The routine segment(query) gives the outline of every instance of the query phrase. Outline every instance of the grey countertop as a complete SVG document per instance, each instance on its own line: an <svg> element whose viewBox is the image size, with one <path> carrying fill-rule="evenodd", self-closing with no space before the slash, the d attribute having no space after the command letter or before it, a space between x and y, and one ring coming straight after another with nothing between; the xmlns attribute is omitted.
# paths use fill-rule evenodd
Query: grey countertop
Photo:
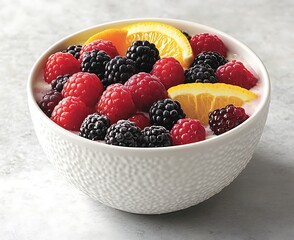
<svg viewBox="0 0 294 240"><path fill-rule="evenodd" d="M49 1L1 0L0 17L1 40L0 49L0 220L0 240L45 240L59 239L63 240L126 239L130 240L137 239L190 239L213 240L223 239L234 240L294 240L294 133L293 128L294 110L294 32L294 0L279 1L263 0L237 1L233 0L223 1L212 0L202 1L189 0L180 2L175 0L123 1L106 0L96 1ZM131 214L112 209L90 199L72 186L54 170L46 158L38 142L31 122L26 99L26 84L29 71L37 57L48 47L59 39L79 30L108 21L139 17L167 17L199 22L219 29L230 34L246 44L258 54L268 69L272 83L272 98L270 112L263 136L249 164L237 179L220 193L205 202L185 210L169 214L148 216Z"/></svg>

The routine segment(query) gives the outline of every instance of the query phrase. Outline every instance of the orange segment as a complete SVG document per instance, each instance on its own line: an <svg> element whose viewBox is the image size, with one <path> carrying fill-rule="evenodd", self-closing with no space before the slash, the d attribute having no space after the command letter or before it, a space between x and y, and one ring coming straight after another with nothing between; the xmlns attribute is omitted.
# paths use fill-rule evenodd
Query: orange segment
<svg viewBox="0 0 294 240"><path fill-rule="evenodd" d="M90 37L85 43L86 44L98 39L111 41L115 46L118 51L119 55L124 56L126 53L128 46L126 43L127 30L123 29L109 29L102 31Z"/></svg>
<svg viewBox="0 0 294 240"><path fill-rule="evenodd" d="M133 24L124 27L128 32L126 42L127 40L127 45L131 45L133 41L140 40L146 40L155 44L159 51L161 58L166 57L173 57L177 59L185 69L189 67L193 61L193 52L189 42L186 37L181 31L174 27L163 23L155 22L141 22Z"/></svg>
<svg viewBox="0 0 294 240"><path fill-rule="evenodd" d="M181 106L187 117L200 120L204 124L208 124L208 114L213 110L227 106L229 104L233 104L236 106L242 106L245 102L249 102L258 97L256 94L244 88L237 86L228 84L218 83L213 84L207 83L192 83L190 84L183 84L173 87L168 90L169 97L180 102Z"/></svg>
<svg viewBox="0 0 294 240"><path fill-rule="evenodd" d="M197 104L194 100L194 96L189 94L185 95L181 95L175 96L174 100L178 101L179 102L185 102L186 104L182 106L182 108L185 113L188 112L190 113L190 118L197 118L197 116L194 110L196 108L196 104Z"/></svg>
<svg viewBox="0 0 294 240"><path fill-rule="evenodd" d="M117 29L109 29L99 32L88 39L85 43L86 44L99 39L111 41L116 47L120 55L124 56L126 52L128 47L135 41L140 40L146 40L155 44L159 51L161 58L166 57L173 57L179 61L184 68L188 68L193 61L193 52L189 42L186 37L181 31L174 27L163 23L155 22L141 22L133 24Z"/></svg>

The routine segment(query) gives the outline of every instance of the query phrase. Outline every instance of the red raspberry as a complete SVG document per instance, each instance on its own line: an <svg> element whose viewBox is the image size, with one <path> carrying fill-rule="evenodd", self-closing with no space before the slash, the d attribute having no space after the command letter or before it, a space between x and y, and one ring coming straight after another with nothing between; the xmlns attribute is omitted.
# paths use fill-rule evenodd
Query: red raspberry
<svg viewBox="0 0 294 240"><path fill-rule="evenodd" d="M132 76L125 84L125 85L130 91L137 108L144 111L148 111L152 104L157 101L163 99L167 98L168 95L166 90L164 86L157 77L152 75L148 73L141 72Z"/></svg>
<svg viewBox="0 0 294 240"><path fill-rule="evenodd" d="M76 58L72 55L68 53L57 52L49 56L48 61L47 59L46 65L44 71L44 78L46 82L50 84L50 83L60 75L71 74L73 74L80 71L80 64Z"/></svg>
<svg viewBox="0 0 294 240"><path fill-rule="evenodd" d="M96 40L88 44L83 46L80 52L79 62L81 63L83 59L83 54L87 52L89 52L93 50L102 50L106 52L111 58L113 58L118 55L119 55L117 50L116 48L111 41L103 40Z"/></svg>
<svg viewBox="0 0 294 240"><path fill-rule="evenodd" d="M52 113L54 108L62 99L63 98L61 93L53 90L51 90L43 96L41 102L40 100L39 105L43 112L49 117L50 117Z"/></svg>
<svg viewBox="0 0 294 240"><path fill-rule="evenodd" d="M206 132L205 129L198 120L194 119L186 118L185 119L181 119L177 121L177 122L172 128L170 133L172 138L172 141L173 145L180 145L192 143L200 141L205 140L206 136Z"/></svg>
<svg viewBox="0 0 294 240"><path fill-rule="evenodd" d="M121 84L112 84L104 91L97 105L96 104L96 109L98 113L105 115L110 119L111 124L115 123L119 120L123 119L127 119L131 116L136 112L136 108L134 103L132 97L131 93L128 88Z"/></svg>
<svg viewBox="0 0 294 240"><path fill-rule="evenodd" d="M235 107L235 106L231 104L229 105L228 105L224 108L214 110L214 111L209 113L209 125L214 134L219 135L224 133L234 128L242 123L249 118L245 111L242 107Z"/></svg>
<svg viewBox="0 0 294 240"><path fill-rule="evenodd" d="M150 126L150 121L148 117L143 113L136 113L136 114L129 118L128 120L132 122L138 127L142 130L146 127Z"/></svg>
<svg viewBox="0 0 294 240"><path fill-rule="evenodd" d="M78 131L83 121L86 117L87 115L91 113L91 110L80 99L75 97L67 97L62 100L59 103L54 109L52 113L51 119L60 126L68 130L74 131Z"/></svg>
<svg viewBox="0 0 294 240"><path fill-rule="evenodd" d="M175 58L171 57L167 57L159 60L153 65L153 70L152 68L151 74L157 77L158 77L161 82L165 87L167 89L173 86L175 86L184 83L185 78L184 73L184 71L181 65Z"/></svg>
<svg viewBox="0 0 294 240"><path fill-rule="evenodd" d="M193 36L192 37L190 40L190 44L193 50L194 55L196 56L202 52L207 52L212 51L217 52L225 57L226 57L227 53L227 49L226 47L222 41L218 36L208 33L201 33Z"/></svg>
<svg viewBox="0 0 294 240"><path fill-rule="evenodd" d="M216 72L217 77L219 82L235 85L248 89L248 90L255 86L257 82L257 80L250 71L248 71L245 67L242 62L234 60L230 62L226 63L226 64L219 67Z"/></svg>
<svg viewBox="0 0 294 240"><path fill-rule="evenodd" d="M97 76L97 75L89 73L80 72L71 76L65 84L63 89L62 92L63 97L65 97L72 96L77 97L83 101L84 103L90 107L95 105L97 103L101 96L103 91L103 86L100 80Z"/></svg>

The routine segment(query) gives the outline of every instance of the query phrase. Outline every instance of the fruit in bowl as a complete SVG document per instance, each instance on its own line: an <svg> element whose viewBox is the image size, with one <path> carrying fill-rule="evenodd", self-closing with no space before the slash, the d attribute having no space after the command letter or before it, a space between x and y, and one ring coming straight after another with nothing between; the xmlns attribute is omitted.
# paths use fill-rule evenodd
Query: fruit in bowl
<svg viewBox="0 0 294 240"><path fill-rule="evenodd" d="M243 123L249 117L241 106L246 102L250 102L259 96L250 90L256 86L259 80L239 61L226 58L228 49L223 42L217 35L209 33L199 33L192 36L185 34L173 26L159 22L138 22L118 28L110 28L99 32L89 37L85 44L69 46L61 52L54 53L49 56L44 71L44 82L51 83L51 90L45 93L39 103L42 110L58 125L68 130L79 131L79 135L91 140L103 140L107 144L129 147L158 147L187 144L205 140L207 134L204 127L209 127L215 135L219 135ZM165 128L160 131L155 127L137 132L135 128L141 123L135 118L140 114L146 118L150 125ZM127 129L125 124L118 123L119 120L128 120L136 125ZM175 129L181 125L177 124L183 118L187 118L183 127ZM114 125L100 123L102 118ZM147 131L152 133L150 137L145 136ZM167 134L167 138L162 136L162 131ZM95 116L91 115L95 111ZM132 131L136 132L134 136Z"/></svg>
<svg viewBox="0 0 294 240"><path fill-rule="evenodd" d="M55 167L80 189L93 198L109 206L133 213L163 213L179 210L196 204L212 196L230 183L242 170L250 159L262 133L268 111L269 99L269 79L264 66L255 54L244 45L227 35L214 29L194 23L169 19L135 19L104 24L67 37L54 45L45 52L35 64L29 78L28 90L30 111L37 135L46 154Z"/></svg>

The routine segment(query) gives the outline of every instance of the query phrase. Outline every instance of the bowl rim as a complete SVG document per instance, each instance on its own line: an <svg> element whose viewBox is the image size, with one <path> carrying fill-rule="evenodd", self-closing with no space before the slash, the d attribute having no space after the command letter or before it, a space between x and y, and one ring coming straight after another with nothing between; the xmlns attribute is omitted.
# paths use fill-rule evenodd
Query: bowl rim
<svg viewBox="0 0 294 240"><path fill-rule="evenodd" d="M30 71L27 84L27 94L31 115L33 111L44 118L44 122L48 127L73 141L88 147L92 147L104 151L118 151L122 153L131 153L129 152L138 153L161 153L179 151L186 151L192 148L199 148L214 143L222 142L234 135L238 135L244 129L250 127L263 109L267 108L270 101L270 93L271 89L269 76L265 66L262 61L251 49L241 42L233 37L221 31L206 25L190 21L170 18L133 18L129 19L126 19L102 23L91 27L80 30L61 39L53 44L48 48L37 58ZM72 132L62 128L45 115L39 107L33 93L33 83L34 75L37 74L39 66L45 56L51 54L52 50L62 43L64 41L82 33L96 29L109 26L115 24L128 24L136 22L146 21L161 22L169 24L175 24L192 25L195 27L205 28L209 32L225 37L235 45L239 45L241 47L255 59L261 74L260 78L264 79L263 90L264 95L255 112L245 122L231 130L223 134L213 138L209 138L199 142L175 146L151 148L135 147L124 147L106 144L90 140L79 136Z"/></svg>

